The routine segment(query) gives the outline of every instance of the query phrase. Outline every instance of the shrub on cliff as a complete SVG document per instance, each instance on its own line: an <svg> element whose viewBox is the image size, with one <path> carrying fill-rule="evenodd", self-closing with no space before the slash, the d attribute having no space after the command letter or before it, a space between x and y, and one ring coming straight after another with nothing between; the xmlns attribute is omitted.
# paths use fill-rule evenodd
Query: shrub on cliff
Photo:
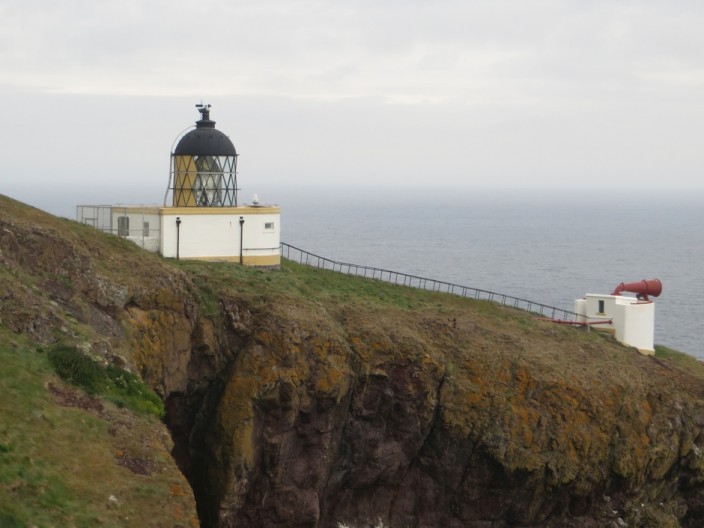
<svg viewBox="0 0 704 528"><path fill-rule="evenodd" d="M49 350L49 359L56 373L64 380L83 389L88 393L102 396L116 404L142 414L151 414L161 417L164 411L163 404L160 398L130 372L111 365L104 367L96 361L72 346L56 345Z"/></svg>

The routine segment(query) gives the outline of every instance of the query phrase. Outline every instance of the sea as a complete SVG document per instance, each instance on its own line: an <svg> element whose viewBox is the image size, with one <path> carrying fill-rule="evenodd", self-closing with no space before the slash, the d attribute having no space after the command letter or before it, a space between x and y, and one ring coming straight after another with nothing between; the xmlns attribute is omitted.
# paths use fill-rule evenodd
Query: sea
<svg viewBox="0 0 704 528"><path fill-rule="evenodd" d="M335 261L381 268L505 294L572 311L575 300L589 293L611 293L619 283L659 278L663 285L662 293L655 301L655 342L704 360L704 191L609 189L504 189L442 188L346 186L280 187L272 184L256 191L261 202L281 205L281 241ZM20 188L14 193L0 189L2 193L60 216L75 217L75 204L148 203L123 193L117 201L108 194L87 196L56 192L43 194ZM241 203L251 201L250 194L241 193Z"/></svg>

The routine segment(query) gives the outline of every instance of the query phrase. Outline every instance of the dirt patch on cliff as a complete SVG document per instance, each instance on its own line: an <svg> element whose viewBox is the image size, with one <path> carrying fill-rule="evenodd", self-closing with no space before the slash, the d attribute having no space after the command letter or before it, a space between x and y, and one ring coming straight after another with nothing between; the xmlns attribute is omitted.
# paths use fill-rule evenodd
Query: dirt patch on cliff
<svg viewBox="0 0 704 528"><path fill-rule="evenodd" d="M102 413L104 409L104 405L100 399L89 395L81 391L67 387L57 385L52 382L48 382L46 386L48 391L51 393L55 400L59 405L94 411L98 414Z"/></svg>

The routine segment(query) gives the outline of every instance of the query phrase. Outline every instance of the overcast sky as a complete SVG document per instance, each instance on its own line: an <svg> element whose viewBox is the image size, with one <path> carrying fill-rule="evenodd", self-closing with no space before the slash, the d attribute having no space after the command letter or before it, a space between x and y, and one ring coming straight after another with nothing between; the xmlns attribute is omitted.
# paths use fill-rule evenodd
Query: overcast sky
<svg viewBox="0 0 704 528"><path fill-rule="evenodd" d="M199 119L194 104L202 101L213 105L211 116L238 148L241 187L256 191L257 185L302 184L332 185L466 187L670 188L703 191L704 131L704 1L539 0L431 1L411 0L247 0L0 0L0 90L4 98L0 139L3 163L0 191L24 184L99 189L115 184L138 185L152 192L166 188L170 148L181 131Z"/></svg>

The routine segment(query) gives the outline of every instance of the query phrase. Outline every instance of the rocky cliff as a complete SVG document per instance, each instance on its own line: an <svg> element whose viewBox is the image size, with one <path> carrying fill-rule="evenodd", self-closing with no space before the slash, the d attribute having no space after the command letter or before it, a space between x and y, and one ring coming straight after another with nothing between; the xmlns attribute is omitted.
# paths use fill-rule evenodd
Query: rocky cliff
<svg viewBox="0 0 704 528"><path fill-rule="evenodd" d="M70 341L138 372L165 400L175 460L193 487L202 527L365 527L379 523L393 527L695 527L704 524L704 386L701 379L658 359L640 355L602 335L539 321L529 315L483 302L418 291L306 269L285 261L280 271L255 270L232 265L167 262L118 240L3 199L0 203L0 268L5 270L0 316L3 325L38 342Z"/></svg>

